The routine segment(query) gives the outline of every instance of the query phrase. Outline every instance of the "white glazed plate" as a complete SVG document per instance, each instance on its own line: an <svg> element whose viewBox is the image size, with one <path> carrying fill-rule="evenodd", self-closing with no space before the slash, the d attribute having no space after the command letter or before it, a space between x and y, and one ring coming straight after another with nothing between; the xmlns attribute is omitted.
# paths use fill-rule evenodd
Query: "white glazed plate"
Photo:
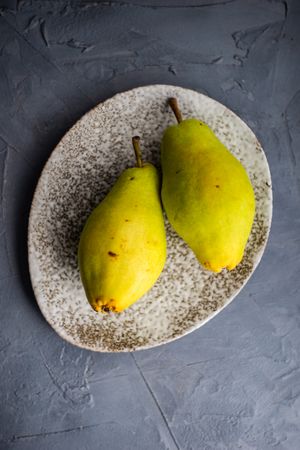
<svg viewBox="0 0 300 450"><path fill-rule="evenodd" d="M31 208L28 237L30 274L37 302L45 318L60 336L75 345L95 351L130 351L149 348L174 340L198 328L215 315L234 298L247 281L259 263L265 247L270 228L272 212L272 194L269 167L264 153L254 134L244 122L225 106L198 92L174 86L154 85L139 88L119 94L99 105L82 117L65 135L53 152L44 169L38 183ZM177 98L184 117L196 117L206 122L214 131L219 138L245 166L254 187L256 199L256 216L243 260L234 271L215 274L202 270L193 253L167 224L168 256L164 270L154 287L141 299L122 314L100 315L93 311L87 301L81 284L77 261L77 250L80 234L86 219L92 210L105 196L123 170L136 164L130 140L133 135L140 134L144 160L159 165L160 143L164 129L176 121L167 103L167 99L172 96Z"/></svg>

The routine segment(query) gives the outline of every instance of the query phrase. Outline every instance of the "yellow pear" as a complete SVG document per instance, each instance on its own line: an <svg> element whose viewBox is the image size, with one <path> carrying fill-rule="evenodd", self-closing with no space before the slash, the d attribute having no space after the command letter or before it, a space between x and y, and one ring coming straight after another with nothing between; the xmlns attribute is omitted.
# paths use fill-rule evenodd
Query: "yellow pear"
<svg viewBox="0 0 300 450"><path fill-rule="evenodd" d="M139 137L133 137L133 144L137 161L137 167L126 169L121 175L109 193L90 215L83 229L80 240L78 254L81 277L87 298L94 310L102 312L120 312L127 308L139 299L154 285L164 266L166 258L166 239L163 215L160 197L160 181L156 168L151 164L142 162L139 144Z"/></svg>
<svg viewBox="0 0 300 450"><path fill-rule="evenodd" d="M161 149L161 157L163 177L162 188L162 200L168 219L175 230L186 242L194 252L199 261L205 268L214 272L219 272L224 268L231 270L235 268L243 258L244 250L252 227L255 210L255 199L253 189L246 171L242 165L220 141L206 123L195 118L183 120L176 99L172 98L169 102L179 124L167 128L163 137Z"/></svg>

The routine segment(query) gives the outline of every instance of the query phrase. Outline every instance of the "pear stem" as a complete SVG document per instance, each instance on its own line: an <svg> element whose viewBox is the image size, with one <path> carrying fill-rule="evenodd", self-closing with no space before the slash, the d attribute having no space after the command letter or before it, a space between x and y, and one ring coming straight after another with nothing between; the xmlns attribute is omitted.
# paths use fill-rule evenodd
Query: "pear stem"
<svg viewBox="0 0 300 450"><path fill-rule="evenodd" d="M169 105L171 108L176 118L178 123L181 123L183 119L182 120L182 115L176 98L169 98L168 101Z"/></svg>
<svg viewBox="0 0 300 450"><path fill-rule="evenodd" d="M138 168L142 168L143 166L142 156L141 152L140 143L140 138L139 136L135 136L132 138L132 142L135 153L136 159L136 164Z"/></svg>

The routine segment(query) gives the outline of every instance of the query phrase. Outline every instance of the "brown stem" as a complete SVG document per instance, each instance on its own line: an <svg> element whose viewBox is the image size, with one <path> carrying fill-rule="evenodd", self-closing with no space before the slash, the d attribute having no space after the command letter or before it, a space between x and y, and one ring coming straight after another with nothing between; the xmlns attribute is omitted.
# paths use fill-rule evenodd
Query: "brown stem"
<svg viewBox="0 0 300 450"><path fill-rule="evenodd" d="M182 120L182 115L176 98L169 98L168 102L176 118L178 123L181 123L183 119Z"/></svg>
<svg viewBox="0 0 300 450"><path fill-rule="evenodd" d="M143 163L141 154L140 143L140 138L139 136L135 136L132 138L132 142L135 153L136 159L137 167L141 168L143 167Z"/></svg>

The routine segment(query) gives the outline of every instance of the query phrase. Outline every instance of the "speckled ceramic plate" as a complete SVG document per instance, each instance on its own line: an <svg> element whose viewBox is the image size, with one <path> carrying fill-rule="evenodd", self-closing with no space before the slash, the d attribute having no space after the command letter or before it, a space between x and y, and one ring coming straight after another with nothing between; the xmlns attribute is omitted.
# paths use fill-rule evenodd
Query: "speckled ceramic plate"
<svg viewBox="0 0 300 450"><path fill-rule="evenodd" d="M202 94L175 86L155 85L135 89L117 95L96 107L80 119L66 134L53 152L43 171L34 196L31 210L29 228L29 260L31 279L38 304L45 318L61 337L75 345L97 351L129 351L153 347L176 339L198 328L219 312L231 301L245 284L258 264L264 250L270 227L272 211L272 195L270 173L265 155L254 134L242 120L224 106ZM139 134L142 138L143 159L159 165L160 143L164 129L175 121L166 101L171 96L177 97L184 117L196 117L207 122L220 139L245 166L254 186L257 208L253 228L242 263L234 271L215 274L203 271L192 252L167 224L168 256L164 270L154 287L141 299L126 311L117 315L99 315L92 310L87 301L81 284L77 262L77 248L83 224L92 210L105 195L123 170L135 164L131 141L132 135Z"/></svg>

